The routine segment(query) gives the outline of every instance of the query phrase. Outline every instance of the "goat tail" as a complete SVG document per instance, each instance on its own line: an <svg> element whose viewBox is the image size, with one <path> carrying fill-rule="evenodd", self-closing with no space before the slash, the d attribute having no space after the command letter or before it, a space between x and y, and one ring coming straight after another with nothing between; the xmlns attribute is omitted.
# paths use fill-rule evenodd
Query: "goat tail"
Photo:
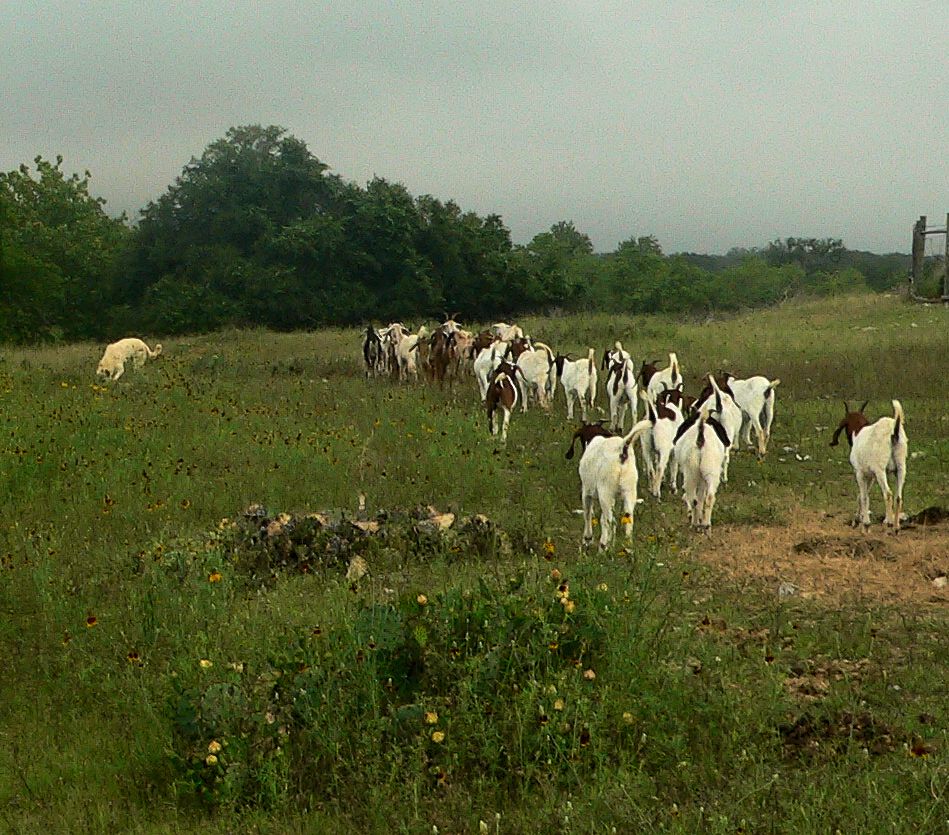
<svg viewBox="0 0 949 835"><path fill-rule="evenodd" d="M894 428L891 438L891 443L893 444L898 443L902 425L905 423L904 413L900 401L894 399L892 403L894 410L894 417L895 421Z"/></svg>
<svg viewBox="0 0 949 835"><path fill-rule="evenodd" d="M629 457L629 449L636 439L652 428L652 423L649 419L644 419L635 424L627 435L623 439L623 444L620 455L619 460L621 464L625 464Z"/></svg>
<svg viewBox="0 0 949 835"><path fill-rule="evenodd" d="M552 350L546 343L540 342L534 342L534 350L543 350L547 357L548 363L548 367L554 363L554 355Z"/></svg>
<svg viewBox="0 0 949 835"><path fill-rule="evenodd" d="M669 356L670 362L670 367L672 371L670 379L673 387L676 387L680 378L681 380L681 374L677 357L676 352L670 352Z"/></svg>
<svg viewBox="0 0 949 835"><path fill-rule="evenodd" d="M710 416L710 410L707 407L700 412L697 426L696 448L703 449L705 442L705 429L706 423Z"/></svg>
<svg viewBox="0 0 949 835"><path fill-rule="evenodd" d="M775 378L769 385L765 396L768 397L773 396L774 390L781 382L780 378Z"/></svg>

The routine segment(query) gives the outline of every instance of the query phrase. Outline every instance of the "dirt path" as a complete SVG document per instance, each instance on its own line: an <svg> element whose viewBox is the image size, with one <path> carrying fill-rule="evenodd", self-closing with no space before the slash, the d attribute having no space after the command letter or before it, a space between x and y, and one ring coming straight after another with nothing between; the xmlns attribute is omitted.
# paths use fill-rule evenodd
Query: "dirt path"
<svg viewBox="0 0 949 835"><path fill-rule="evenodd" d="M896 537L876 524L867 535L853 528L841 517L831 517L811 511L799 510L791 524L784 526L725 527L715 530L708 539L697 539L688 552L696 559L714 566L739 583L772 589L776 592L834 603L855 599L887 604L913 603L949 607L949 523L909 526Z"/></svg>

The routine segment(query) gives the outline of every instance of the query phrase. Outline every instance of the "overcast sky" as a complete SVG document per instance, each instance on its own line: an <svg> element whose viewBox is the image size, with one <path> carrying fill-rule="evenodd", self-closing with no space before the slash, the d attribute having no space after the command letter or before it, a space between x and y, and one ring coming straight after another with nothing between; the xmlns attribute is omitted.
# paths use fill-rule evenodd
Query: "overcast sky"
<svg viewBox="0 0 949 835"><path fill-rule="evenodd" d="M656 234L666 251L720 252L790 235L842 237L849 248L909 252L911 224L920 213L941 224L949 207L949 24L946 2L657 2L459 2L240 2L0 1L0 170L61 153L67 172L91 170L93 192L107 199L107 210L132 215L164 192L186 163L233 125L256 123L285 126L338 175L364 185L374 174L484 214L499 213L520 243L560 220L572 220L604 252L631 235Z"/></svg>

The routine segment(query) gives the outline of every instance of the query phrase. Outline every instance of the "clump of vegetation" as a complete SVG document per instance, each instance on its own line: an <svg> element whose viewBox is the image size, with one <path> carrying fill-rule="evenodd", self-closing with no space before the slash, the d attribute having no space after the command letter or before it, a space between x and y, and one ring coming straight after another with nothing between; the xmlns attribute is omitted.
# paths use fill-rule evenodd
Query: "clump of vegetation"
<svg viewBox="0 0 949 835"><path fill-rule="evenodd" d="M367 573L371 565L381 563L391 567L411 562L425 562L437 557L450 561L458 559L498 560L512 558L512 537L481 513L458 520L454 513L443 513L430 506L382 511L367 519L364 514L349 515L345 511L270 514L262 504L252 504L238 518L224 518L200 540L190 538L171 545L161 543L151 550L151 560L180 575L184 565L210 575L225 564L242 585L253 587L271 583L283 572L309 573L328 569L347 573L347 579L358 580ZM531 551L523 532L514 538L522 551Z"/></svg>
<svg viewBox="0 0 949 835"><path fill-rule="evenodd" d="M631 707L636 681L628 681L628 697L623 703L606 701L598 676L605 659L606 637L616 600L605 585L571 583L553 571L545 584L532 584L519 574L497 588L483 581L474 588L427 595L423 590L386 603L362 602L347 625L329 630L316 625L287 637L287 647L256 668L242 662L219 664L206 659L177 675L171 707L177 780L207 802L274 805L301 796L355 800L361 787L383 781L396 787L434 789L485 779L503 790L516 792L537 783L570 787L639 744Z"/></svg>

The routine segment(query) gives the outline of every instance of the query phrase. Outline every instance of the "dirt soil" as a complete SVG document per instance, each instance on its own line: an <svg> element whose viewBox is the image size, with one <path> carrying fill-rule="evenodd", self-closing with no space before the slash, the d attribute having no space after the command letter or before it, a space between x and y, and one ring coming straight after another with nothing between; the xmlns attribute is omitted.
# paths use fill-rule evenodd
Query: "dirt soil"
<svg viewBox="0 0 949 835"><path fill-rule="evenodd" d="M852 528L844 518L801 509L791 517L795 520L787 526L724 526L714 530L707 539L697 538L689 551L692 556L719 569L742 586L770 589L781 596L817 599L828 604L859 600L887 604L916 603L949 609L949 520L932 525L908 525L896 536L877 523L868 533Z"/></svg>

